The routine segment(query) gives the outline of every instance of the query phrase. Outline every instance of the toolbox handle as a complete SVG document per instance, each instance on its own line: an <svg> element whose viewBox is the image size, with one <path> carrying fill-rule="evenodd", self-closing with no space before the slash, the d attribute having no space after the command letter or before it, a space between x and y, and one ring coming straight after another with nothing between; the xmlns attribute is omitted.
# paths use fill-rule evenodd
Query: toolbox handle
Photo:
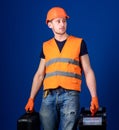
<svg viewBox="0 0 119 130"><path fill-rule="evenodd" d="M28 114L30 114L36 112L34 108L33 111L31 111L28 109L29 110L25 112Z"/></svg>
<svg viewBox="0 0 119 130"><path fill-rule="evenodd" d="M81 108L81 112L83 115L90 116L91 116L91 113L89 108L83 107ZM96 112L94 116L99 116L103 113L104 114L106 114L106 108L104 107L99 107L98 111Z"/></svg>

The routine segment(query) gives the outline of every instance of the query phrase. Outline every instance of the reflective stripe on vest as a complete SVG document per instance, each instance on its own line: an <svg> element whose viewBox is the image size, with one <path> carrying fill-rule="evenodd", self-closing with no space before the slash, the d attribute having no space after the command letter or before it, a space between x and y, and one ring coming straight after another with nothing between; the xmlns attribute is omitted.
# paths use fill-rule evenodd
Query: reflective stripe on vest
<svg viewBox="0 0 119 130"><path fill-rule="evenodd" d="M53 76L58 76L56 75L64 76L73 77L81 80L82 78L82 76L78 74L75 74L70 72L56 71L55 72L47 73L45 77L46 78Z"/></svg>
<svg viewBox="0 0 119 130"><path fill-rule="evenodd" d="M64 62L73 64L79 66L81 66L79 62L79 61L74 60L69 58L56 58L52 59L47 62L46 63L46 67L47 67L52 64L58 62Z"/></svg>

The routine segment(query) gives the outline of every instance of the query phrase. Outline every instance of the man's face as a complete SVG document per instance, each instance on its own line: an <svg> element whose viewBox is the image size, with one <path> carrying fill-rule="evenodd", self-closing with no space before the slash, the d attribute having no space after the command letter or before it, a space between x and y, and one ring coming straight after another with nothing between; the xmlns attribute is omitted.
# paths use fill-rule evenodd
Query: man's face
<svg viewBox="0 0 119 130"><path fill-rule="evenodd" d="M57 18L53 19L51 22L50 21L48 26L53 30L54 34L57 34L62 35L66 33L66 29L67 25L66 18Z"/></svg>

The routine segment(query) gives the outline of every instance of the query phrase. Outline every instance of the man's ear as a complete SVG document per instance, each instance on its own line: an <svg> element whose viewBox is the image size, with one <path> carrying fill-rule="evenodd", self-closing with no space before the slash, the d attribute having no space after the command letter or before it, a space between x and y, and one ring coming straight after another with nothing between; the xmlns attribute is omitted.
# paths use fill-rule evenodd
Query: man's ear
<svg viewBox="0 0 119 130"><path fill-rule="evenodd" d="M51 28L52 28L52 23L50 22L48 22L48 27Z"/></svg>

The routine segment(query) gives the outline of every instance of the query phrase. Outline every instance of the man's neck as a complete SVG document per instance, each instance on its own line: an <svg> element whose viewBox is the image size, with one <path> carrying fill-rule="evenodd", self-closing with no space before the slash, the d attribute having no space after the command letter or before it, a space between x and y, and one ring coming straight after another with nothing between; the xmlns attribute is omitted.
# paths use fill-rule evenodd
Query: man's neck
<svg viewBox="0 0 119 130"><path fill-rule="evenodd" d="M63 41L67 39L68 38L68 34L63 34L65 35L55 35L55 39L59 41Z"/></svg>

